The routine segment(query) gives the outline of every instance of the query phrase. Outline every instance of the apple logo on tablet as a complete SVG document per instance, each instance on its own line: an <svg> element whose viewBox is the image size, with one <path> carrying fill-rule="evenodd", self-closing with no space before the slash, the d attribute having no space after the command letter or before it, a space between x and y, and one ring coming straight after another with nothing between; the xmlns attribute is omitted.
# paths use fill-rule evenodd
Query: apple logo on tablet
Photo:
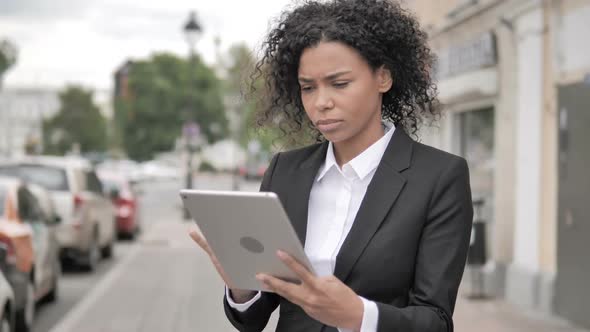
<svg viewBox="0 0 590 332"><path fill-rule="evenodd" d="M264 252L264 247L261 242L251 237L241 237L240 242L241 246L247 250L253 253L257 253L258 254Z"/></svg>

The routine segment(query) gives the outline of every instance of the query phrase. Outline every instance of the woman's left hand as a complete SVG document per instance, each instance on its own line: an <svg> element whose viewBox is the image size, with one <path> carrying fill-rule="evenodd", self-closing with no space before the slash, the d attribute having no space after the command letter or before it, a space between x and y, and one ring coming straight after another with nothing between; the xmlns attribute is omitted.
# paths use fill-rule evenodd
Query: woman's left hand
<svg viewBox="0 0 590 332"><path fill-rule="evenodd" d="M300 307L311 317L327 325L359 331L361 326L364 308L361 298L351 289L334 276L316 277L294 258L286 253L279 251L277 255L291 270L295 272L301 281L301 285L284 281L266 274L258 274L257 279L262 282L266 287Z"/></svg>

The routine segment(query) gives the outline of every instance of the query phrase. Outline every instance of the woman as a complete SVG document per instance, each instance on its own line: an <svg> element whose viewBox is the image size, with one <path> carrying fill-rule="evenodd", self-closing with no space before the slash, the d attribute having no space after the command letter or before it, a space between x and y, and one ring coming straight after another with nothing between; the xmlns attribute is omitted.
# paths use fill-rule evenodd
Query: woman
<svg viewBox="0 0 590 332"><path fill-rule="evenodd" d="M465 160L414 141L409 137L416 134L421 118L437 118L436 89L431 80L432 56L416 20L396 3L380 0L333 0L329 2L310 1L284 13L264 43L264 54L256 68L265 81L267 102L260 113L262 123L278 124L285 134L295 136L312 131L320 143L296 150L279 153L273 158L262 182L261 191L273 191L279 196L317 274L313 275L286 253L276 253L302 280L302 284L292 284L261 273L256 277L275 293L227 288L224 302L227 318L239 331L261 331L266 325L271 313L280 305L280 316L276 331L453 331L452 316L458 288L464 268L472 220L472 209L468 170ZM209 255L223 278L223 271L205 241L194 231L190 235Z"/></svg>

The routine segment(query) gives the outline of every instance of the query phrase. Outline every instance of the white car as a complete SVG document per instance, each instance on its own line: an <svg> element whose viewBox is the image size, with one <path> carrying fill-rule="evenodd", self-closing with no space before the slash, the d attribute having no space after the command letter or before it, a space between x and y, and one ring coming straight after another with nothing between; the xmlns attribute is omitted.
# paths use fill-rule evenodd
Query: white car
<svg viewBox="0 0 590 332"><path fill-rule="evenodd" d="M158 161L153 160L151 161L147 161L141 164L141 169L142 175L144 179L159 180L179 180L184 173L178 168L170 166Z"/></svg>
<svg viewBox="0 0 590 332"><path fill-rule="evenodd" d="M42 186L50 192L56 210L62 221L57 229L56 235L61 249L61 257L71 259L91 270L95 269L101 257L107 258L112 256L116 238L115 217L115 209L108 194L103 191L102 184L90 163L83 159L72 157L59 157L35 156L8 163L0 164L0 175L17 176L28 182Z"/></svg>

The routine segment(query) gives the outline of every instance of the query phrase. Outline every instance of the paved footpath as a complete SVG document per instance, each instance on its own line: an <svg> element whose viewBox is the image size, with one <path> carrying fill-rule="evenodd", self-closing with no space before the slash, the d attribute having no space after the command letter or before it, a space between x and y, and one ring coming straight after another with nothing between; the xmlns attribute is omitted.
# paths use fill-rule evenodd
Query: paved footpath
<svg viewBox="0 0 590 332"><path fill-rule="evenodd" d="M222 298L223 286L209 262L187 235L189 223L178 221L156 224L145 234L127 256L102 280L91 290L87 296L54 327L50 332L185 332L206 331L217 332L234 331L223 315ZM573 328L562 321L544 318L537 314L525 313L500 301L470 302L460 295L454 318L457 332L513 332L589 332ZM276 311L265 331L273 331L276 324Z"/></svg>

